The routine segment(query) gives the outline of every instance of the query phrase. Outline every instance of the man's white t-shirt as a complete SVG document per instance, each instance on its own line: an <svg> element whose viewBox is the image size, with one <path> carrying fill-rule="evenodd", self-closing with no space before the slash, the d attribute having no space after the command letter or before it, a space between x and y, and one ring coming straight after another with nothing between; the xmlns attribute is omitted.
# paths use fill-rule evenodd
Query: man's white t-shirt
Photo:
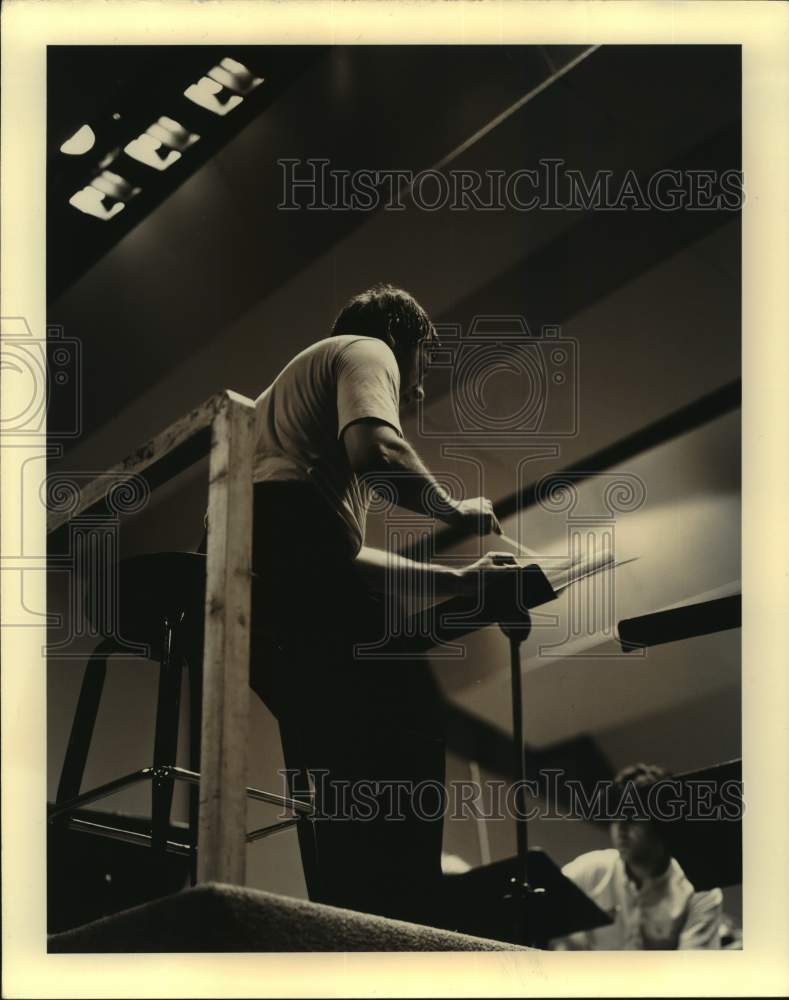
<svg viewBox="0 0 789 1000"><path fill-rule="evenodd" d="M563 873L578 885L596 904L613 918L613 924L583 932L578 932L553 942L554 950L633 950L716 949L720 947L719 931L722 909L722 894L719 888L697 893L674 857L664 873L637 886L629 879L625 864L616 849L606 849L585 853L563 867Z"/></svg>
<svg viewBox="0 0 789 1000"><path fill-rule="evenodd" d="M256 448L253 482L301 481L312 483L341 519L353 556L363 544L369 496L366 488L351 469L341 438L346 427L359 419L374 418L390 425L402 436L399 414L400 374L394 354L385 343L374 338L346 335L327 338L312 345L291 360L274 381L256 400Z"/></svg>

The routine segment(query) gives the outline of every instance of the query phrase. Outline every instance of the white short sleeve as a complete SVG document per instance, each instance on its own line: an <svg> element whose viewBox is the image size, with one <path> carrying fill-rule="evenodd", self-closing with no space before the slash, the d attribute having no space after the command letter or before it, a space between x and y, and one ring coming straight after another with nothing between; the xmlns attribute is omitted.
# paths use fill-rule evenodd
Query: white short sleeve
<svg viewBox="0 0 789 1000"><path fill-rule="evenodd" d="M699 949L720 949L719 927L721 922L723 898L721 890L717 889L694 893L690 901L686 923L680 935L678 948L682 950Z"/></svg>
<svg viewBox="0 0 789 1000"><path fill-rule="evenodd" d="M611 876L617 853L611 850L598 850L582 854L563 866L562 873L571 880L588 895L593 893L600 885L608 880Z"/></svg>
<svg viewBox="0 0 789 1000"><path fill-rule="evenodd" d="M400 375L394 354L384 342L370 338L361 338L346 345L338 355L336 362L338 433L338 439L348 425L361 419L373 418L392 426L401 437L403 436L399 415Z"/></svg>

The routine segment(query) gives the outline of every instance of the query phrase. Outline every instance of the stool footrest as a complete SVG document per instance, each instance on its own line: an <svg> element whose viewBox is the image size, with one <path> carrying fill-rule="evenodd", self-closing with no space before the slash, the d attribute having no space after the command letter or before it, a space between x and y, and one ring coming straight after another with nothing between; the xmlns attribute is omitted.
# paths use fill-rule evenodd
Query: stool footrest
<svg viewBox="0 0 789 1000"><path fill-rule="evenodd" d="M199 773L174 766L167 765L158 768L148 767L135 771L61 802L56 802L49 807L48 821L51 822L58 817L113 794L133 784L147 780L178 780L199 786L200 778ZM279 806L297 813L297 818L286 820L274 826L264 827L247 835L249 839L257 839L268 834L261 831L275 832L281 828L285 828L312 814L313 806L311 796L309 801L290 798L251 787L247 787L247 796L252 799ZM134 833L134 836L147 837L147 835Z"/></svg>
<svg viewBox="0 0 789 1000"><path fill-rule="evenodd" d="M293 818L271 825L255 829L246 834L246 841L249 843L277 834L293 827L301 822L301 818Z"/></svg>
<svg viewBox="0 0 789 1000"><path fill-rule="evenodd" d="M151 780L156 776L153 767L147 767L108 782L86 792L50 806L48 818L50 822L58 816L64 814L108 796L132 784L147 780Z"/></svg>
<svg viewBox="0 0 789 1000"><path fill-rule="evenodd" d="M69 829L95 836L99 836L149 848L152 842L152 836L143 832L130 830L108 824L102 824L74 817L68 819L66 824ZM193 845L167 840L163 846L167 852L187 856L193 853Z"/></svg>
<svg viewBox="0 0 789 1000"><path fill-rule="evenodd" d="M304 800L282 796L252 787L247 787L246 793L249 798L282 807L304 815L312 814L313 809L312 796ZM179 767L169 767L161 770L167 770L173 778L195 784L199 784L200 776L197 772L190 771Z"/></svg>
<svg viewBox="0 0 789 1000"><path fill-rule="evenodd" d="M77 832L108 838L139 846L148 847L152 846L152 835L143 832L75 817L69 817L65 823L66 827ZM301 818L293 818L275 824L255 829L246 834L246 843L252 843L294 827L300 822ZM191 855L194 849L192 845L166 839L163 845L165 851L181 855Z"/></svg>

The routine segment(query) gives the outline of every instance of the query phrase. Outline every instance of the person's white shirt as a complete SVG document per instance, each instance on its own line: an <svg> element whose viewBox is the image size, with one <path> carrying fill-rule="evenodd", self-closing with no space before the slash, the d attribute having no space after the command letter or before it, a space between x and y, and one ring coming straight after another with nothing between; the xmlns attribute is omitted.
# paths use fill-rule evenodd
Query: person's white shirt
<svg viewBox="0 0 789 1000"><path fill-rule="evenodd" d="M400 374L394 352L382 340L354 335L338 335L314 343L294 357L256 400L256 449L253 473L254 482L301 481L311 483L337 514L351 553L355 556L363 542L370 493L351 468L342 440L343 431L354 421L373 418L389 425L402 437L399 413Z"/></svg>
<svg viewBox="0 0 789 1000"><path fill-rule="evenodd" d="M722 912L722 894L720 888L697 893L674 857L664 872L655 878L646 879L639 887L629 876L625 864L616 848L589 852L578 857L563 868L563 873L574 882L604 911L614 919L611 925L576 933L552 942L554 950L577 950L716 949L720 947L719 931Z"/></svg>

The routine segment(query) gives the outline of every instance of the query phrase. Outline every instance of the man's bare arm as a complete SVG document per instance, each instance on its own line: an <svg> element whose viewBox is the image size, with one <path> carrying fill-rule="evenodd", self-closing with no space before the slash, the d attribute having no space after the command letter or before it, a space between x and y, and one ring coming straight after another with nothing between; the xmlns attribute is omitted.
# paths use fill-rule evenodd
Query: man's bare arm
<svg viewBox="0 0 789 1000"><path fill-rule="evenodd" d="M347 427L343 434L343 441L351 467L361 477L366 477L375 490L376 484L385 485L394 491L397 505L416 512L439 518L448 524L484 535L493 532L500 533L501 529L490 500L482 497L459 501L452 498L425 466L412 446L389 425L379 420L366 419L357 421Z"/></svg>
<svg viewBox="0 0 789 1000"><path fill-rule="evenodd" d="M490 552L472 564L459 568L453 568L442 564L420 562L381 549L363 546L357 556L354 564L369 587L378 592L393 592L427 599L434 597L438 599L474 595L478 592L480 572L485 571L510 571L519 569L511 553Z"/></svg>

